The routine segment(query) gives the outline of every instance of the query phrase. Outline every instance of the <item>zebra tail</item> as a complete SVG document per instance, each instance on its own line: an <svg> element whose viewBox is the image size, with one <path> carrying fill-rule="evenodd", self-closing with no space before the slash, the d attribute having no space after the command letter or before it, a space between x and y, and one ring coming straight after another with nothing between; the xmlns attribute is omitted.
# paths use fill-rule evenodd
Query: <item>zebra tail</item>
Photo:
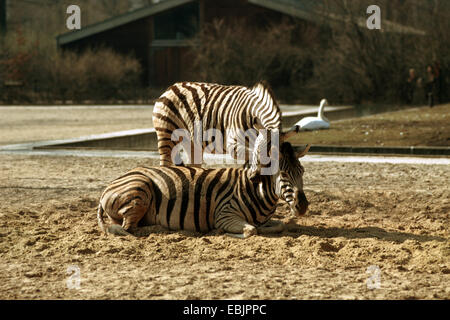
<svg viewBox="0 0 450 320"><path fill-rule="evenodd" d="M97 216L97 218L98 224L102 232L107 233L107 229L108 229L105 223L104 218L104 210L101 203L100 203L98 207Z"/></svg>

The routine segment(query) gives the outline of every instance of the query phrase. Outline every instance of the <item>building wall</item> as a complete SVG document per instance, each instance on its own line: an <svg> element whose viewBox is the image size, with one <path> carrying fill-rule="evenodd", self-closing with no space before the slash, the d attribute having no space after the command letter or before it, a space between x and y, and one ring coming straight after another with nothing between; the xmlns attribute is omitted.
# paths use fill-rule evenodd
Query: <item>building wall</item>
<svg viewBox="0 0 450 320"><path fill-rule="evenodd" d="M191 45L190 41L198 31L200 23L199 18L199 2L193 2L155 15L152 19L154 24L154 41L150 44L149 67L149 85L157 87L165 87L177 81L191 81L190 72L190 68L192 57L189 49Z"/></svg>
<svg viewBox="0 0 450 320"><path fill-rule="evenodd" d="M164 47L160 48L152 48L151 60L149 74L150 72L150 85L157 87L165 87L179 81L190 81L194 80L190 75L190 67L192 64L192 57L189 47Z"/></svg>

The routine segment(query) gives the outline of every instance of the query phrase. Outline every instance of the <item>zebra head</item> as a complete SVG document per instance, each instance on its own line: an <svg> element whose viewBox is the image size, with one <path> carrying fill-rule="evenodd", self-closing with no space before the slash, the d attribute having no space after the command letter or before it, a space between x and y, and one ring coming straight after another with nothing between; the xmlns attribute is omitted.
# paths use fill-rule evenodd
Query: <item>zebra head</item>
<svg viewBox="0 0 450 320"><path fill-rule="evenodd" d="M261 148L253 152L248 177L254 181L259 179L263 175L271 175L272 186L277 197L286 201L290 207L291 213L297 216L304 215L306 212L309 204L307 199L303 190L303 178L304 168L298 159L307 154L310 148L310 144L296 153L289 142L285 142L289 137L299 132L300 127L297 126L289 131L280 135L276 131L274 137L268 135L260 144ZM269 150L268 158L261 154L261 150ZM258 163L257 158L263 159L262 163ZM280 145L276 142L282 143Z"/></svg>
<svg viewBox="0 0 450 320"><path fill-rule="evenodd" d="M304 168L298 159L302 157L309 151L310 145L308 145L303 149L298 152L295 152L292 146L289 142L283 142L280 147L279 158L279 169L275 176L275 191L278 197L284 200L288 203L291 210L291 213L297 216L306 214L309 203L303 190L303 180Z"/></svg>

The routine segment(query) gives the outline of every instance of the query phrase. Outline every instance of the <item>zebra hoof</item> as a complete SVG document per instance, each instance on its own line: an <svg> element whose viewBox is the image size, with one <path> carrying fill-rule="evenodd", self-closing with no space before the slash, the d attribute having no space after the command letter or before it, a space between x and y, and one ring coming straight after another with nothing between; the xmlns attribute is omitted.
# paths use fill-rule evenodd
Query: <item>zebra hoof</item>
<svg viewBox="0 0 450 320"><path fill-rule="evenodd" d="M244 239L257 234L257 228L251 225L245 225L243 229L243 233L238 233L240 234L234 233L225 233L227 236L235 238Z"/></svg>
<svg viewBox="0 0 450 320"><path fill-rule="evenodd" d="M285 225L282 221L278 221L270 220L263 225L259 227L258 228L258 232L262 234L276 233L280 233L284 231L285 227Z"/></svg>
<svg viewBox="0 0 450 320"><path fill-rule="evenodd" d="M125 230L122 226L114 224L109 226L108 225L107 231L110 235L111 234L119 236L134 236L133 234Z"/></svg>
<svg viewBox="0 0 450 320"><path fill-rule="evenodd" d="M233 238L243 239L247 238L243 235L245 234L237 234L229 233L225 233L225 235Z"/></svg>
<svg viewBox="0 0 450 320"><path fill-rule="evenodd" d="M257 233L257 228L251 225L246 225L243 229L243 234L244 238L247 238L253 235L256 235Z"/></svg>

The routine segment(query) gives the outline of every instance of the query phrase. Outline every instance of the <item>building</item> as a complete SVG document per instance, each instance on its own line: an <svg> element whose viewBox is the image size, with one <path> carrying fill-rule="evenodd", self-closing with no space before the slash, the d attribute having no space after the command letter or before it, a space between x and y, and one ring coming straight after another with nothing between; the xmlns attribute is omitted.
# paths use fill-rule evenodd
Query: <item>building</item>
<svg viewBox="0 0 450 320"><path fill-rule="evenodd" d="M298 2L294 5L288 0L167 0L91 25L82 27L82 29L57 36L57 43L59 47L65 50L81 51L85 48L103 46L114 48L117 52L126 53L133 52L140 62L144 70L144 81L148 84L154 86L164 86L176 81L189 79L189 48L194 44L192 39L201 27L217 18L230 21L243 17L256 26L271 22L280 21L286 15L313 22L318 20L313 12L314 2L310 0Z"/></svg>
<svg viewBox="0 0 450 320"><path fill-rule="evenodd" d="M114 48L115 51L126 54L132 52L140 61L144 71L143 80L147 85L161 87L182 80L189 80L190 53L189 48L195 44L192 40L202 26L218 18L232 23L234 19L244 18L251 25L258 27L279 21L287 17L301 20L308 24L315 26L324 21L324 15L320 7L321 1L315 0L161 0L149 6L126 13L89 26L84 26L79 30L57 36L57 43L59 47L65 50L81 51L85 48L103 46ZM330 15L325 18L340 19L337 15ZM365 20L360 23L365 26Z"/></svg>

